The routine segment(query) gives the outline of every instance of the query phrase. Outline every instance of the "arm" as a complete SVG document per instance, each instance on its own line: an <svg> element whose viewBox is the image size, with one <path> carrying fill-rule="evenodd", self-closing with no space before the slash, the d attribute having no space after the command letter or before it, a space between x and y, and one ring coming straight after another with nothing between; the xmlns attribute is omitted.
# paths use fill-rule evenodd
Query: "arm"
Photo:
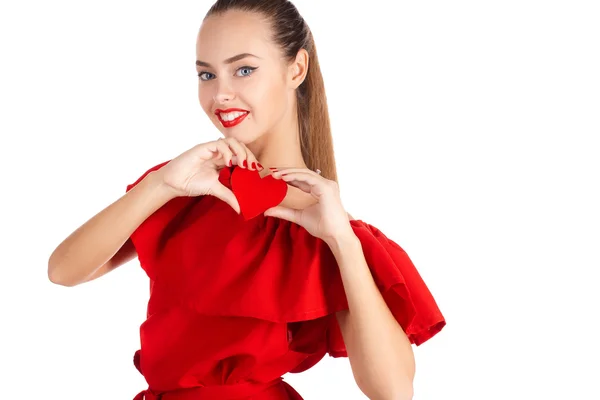
<svg viewBox="0 0 600 400"><path fill-rule="evenodd" d="M373 279L363 253L360 241L353 233L328 243L338 263L349 307L349 310L341 311L336 314L345 344L355 380L361 391L374 400L412 400L413 390L412 386L415 372L415 361L411 344L402 328L392 315Z"/></svg>
<svg viewBox="0 0 600 400"><path fill-rule="evenodd" d="M48 262L48 277L53 283L65 286L74 286L97 278L132 259L136 256L135 250L129 238L138 226L154 212L175 196L174 192L164 185L161 175L157 171L150 173L140 182L119 199L97 214L81 226L65 239L52 253Z"/></svg>
<svg viewBox="0 0 600 400"><path fill-rule="evenodd" d="M272 172L273 178L282 180L310 194L318 201L304 209L296 209L278 205L265 211L264 215L282 218L302 226L312 235L325 241L336 259L348 304L348 310L336 312L336 316L346 348L355 380L361 391L373 400L407 400L413 398L414 358L411 343L399 322L394 317L377 286L363 252L362 244L348 220L353 218L343 209L337 182L326 179L317 173L306 168L283 168Z"/></svg>

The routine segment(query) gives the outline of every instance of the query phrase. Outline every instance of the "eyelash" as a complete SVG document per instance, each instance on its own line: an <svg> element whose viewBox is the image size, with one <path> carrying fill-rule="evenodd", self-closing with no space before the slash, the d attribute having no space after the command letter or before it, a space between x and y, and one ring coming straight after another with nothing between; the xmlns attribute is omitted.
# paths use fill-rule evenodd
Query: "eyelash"
<svg viewBox="0 0 600 400"><path fill-rule="evenodd" d="M248 75L241 76L243 77L247 77L251 75L253 71L257 69L259 67L242 66L236 70L236 72L243 69L247 69L251 71L250 72ZM212 74L209 72L205 71L201 71L198 73L198 77L199 77L201 81L206 81L211 79L202 79L202 75L205 74Z"/></svg>

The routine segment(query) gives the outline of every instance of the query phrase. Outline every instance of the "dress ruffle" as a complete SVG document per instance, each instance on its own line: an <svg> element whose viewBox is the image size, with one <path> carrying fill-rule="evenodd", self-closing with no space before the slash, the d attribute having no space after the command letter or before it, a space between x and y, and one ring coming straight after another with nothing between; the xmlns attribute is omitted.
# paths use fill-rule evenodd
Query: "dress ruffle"
<svg viewBox="0 0 600 400"><path fill-rule="evenodd" d="M347 352L335 313L349 308L337 263L327 244L311 235L302 227L288 221L260 214L247 221L223 201L211 196L175 198L151 215L131 236L142 267L151 279L151 294L148 306L149 321L165 320L165 325L144 323L154 328L143 332L146 343L157 346L151 335L165 335L160 331L177 329L163 317L178 309L204 316L217 317L241 317L246 324L249 318L287 327L286 341L290 354L294 354L296 366L285 365L289 372L301 372L313 366L327 353L333 357L347 357ZM412 343L420 346L447 324L435 300L406 252L375 227L361 220L352 220L351 225L362 246L364 255L375 282L392 313ZM237 167L222 169L220 181L231 188L230 180ZM126 189L131 189L149 173L163 166L165 162L152 168ZM179 352L178 357L185 357L185 352ZM192 364L203 360L188 360Z"/></svg>

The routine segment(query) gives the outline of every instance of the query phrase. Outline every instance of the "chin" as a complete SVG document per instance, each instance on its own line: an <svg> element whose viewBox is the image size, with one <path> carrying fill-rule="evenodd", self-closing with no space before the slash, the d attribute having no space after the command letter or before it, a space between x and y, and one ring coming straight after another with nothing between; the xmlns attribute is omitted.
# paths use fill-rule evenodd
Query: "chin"
<svg viewBox="0 0 600 400"><path fill-rule="evenodd" d="M239 127L229 128L223 128L221 125L220 131L225 138L233 138L237 140L242 143L247 145L257 140L261 135L256 132L252 132L247 130L241 129L236 129Z"/></svg>

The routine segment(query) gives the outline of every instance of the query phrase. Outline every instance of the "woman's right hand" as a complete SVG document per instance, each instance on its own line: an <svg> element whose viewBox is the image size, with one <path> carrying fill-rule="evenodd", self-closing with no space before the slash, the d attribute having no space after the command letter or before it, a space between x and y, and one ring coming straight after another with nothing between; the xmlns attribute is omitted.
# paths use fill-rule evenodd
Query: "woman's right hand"
<svg viewBox="0 0 600 400"><path fill-rule="evenodd" d="M240 212L239 204L233 192L219 181L219 171L226 166L235 165L252 170L262 170L262 168L252 153L244 144L233 138L222 138L217 140L197 145L176 157L156 172L160 174L165 185L174 192L175 196L189 196L212 195L228 203L236 212Z"/></svg>

